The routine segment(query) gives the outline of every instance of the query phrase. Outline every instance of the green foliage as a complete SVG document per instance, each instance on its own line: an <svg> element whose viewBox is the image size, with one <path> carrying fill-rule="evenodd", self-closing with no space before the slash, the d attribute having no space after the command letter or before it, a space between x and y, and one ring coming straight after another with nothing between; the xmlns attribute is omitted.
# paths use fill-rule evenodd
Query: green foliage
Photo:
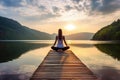
<svg viewBox="0 0 120 80"><path fill-rule="evenodd" d="M119 36L120 38L120 21L118 18L118 20L112 23L112 24L105 27L100 30L93 36L93 40L120 40Z"/></svg>
<svg viewBox="0 0 120 80"><path fill-rule="evenodd" d="M116 32L116 33L114 37L114 39L119 40L120 40L120 31Z"/></svg>

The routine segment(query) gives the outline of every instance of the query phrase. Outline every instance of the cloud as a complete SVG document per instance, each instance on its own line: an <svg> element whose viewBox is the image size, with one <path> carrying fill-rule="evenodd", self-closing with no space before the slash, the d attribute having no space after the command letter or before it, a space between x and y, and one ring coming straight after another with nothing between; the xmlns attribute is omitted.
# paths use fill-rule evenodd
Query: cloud
<svg viewBox="0 0 120 80"><path fill-rule="evenodd" d="M39 5L39 9L42 11L45 11L46 9L46 7L42 5L40 7Z"/></svg>
<svg viewBox="0 0 120 80"><path fill-rule="evenodd" d="M0 15L8 17L10 16L11 17L16 18L16 17L21 20L26 20L31 21L29 20L38 21L36 20L42 21L43 19L43 21L48 19L53 18L60 16L60 15L55 13L59 12L59 8L55 6L47 7L49 6L45 5L47 3L41 2L39 1L41 0L0 0Z"/></svg>
<svg viewBox="0 0 120 80"><path fill-rule="evenodd" d="M56 15L51 13L47 13L45 14L34 16L25 16L24 20L25 19L27 21L33 21L31 22L36 21L37 23L37 20L40 24L40 21L45 21L51 18L61 17L59 16L61 15L56 14Z"/></svg>
<svg viewBox="0 0 120 80"><path fill-rule="evenodd" d="M82 0L72 0L73 2L78 3Z"/></svg>
<svg viewBox="0 0 120 80"><path fill-rule="evenodd" d="M40 19L42 20L45 19L43 20L55 17L59 17L61 15L55 15L51 13L49 13L41 15Z"/></svg>
<svg viewBox="0 0 120 80"><path fill-rule="evenodd" d="M120 10L120 0L103 0L103 6L100 7L99 10L100 11L105 14L114 12L118 10Z"/></svg>
<svg viewBox="0 0 120 80"><path fill-rule="evenodd" d="M20 13L18 14L21 15L23 17L27 16L27 17L40 15L45 13L43 12L37 7L29 6L24 7L14 8L14 12L16 13Z"/></svg>
<svg viewBox="0 0 120 80"><path fill-rule="evenodd" d="M54 6L53 5L52 9L54 13L56 13L60 11L60 9L58 7Z"/></svg>
<svg viewBox="0 0 120 80"><path fill-rule="evenodd" d="M79 12L85 12L85 9L89 10L88 7L88 5L90 8L90 5L89 5L88 4L90 0L72 0L72 1L74 5L73 8L74 6L74 10L75 9Z"/></svg>
<svg viewBox="0 0 120 80"><path fill-rule="evenodd" d="M27 18L31 18L31 19L33 18L34 20L38 20L42 21L43 19L43 21L51 18L52 19L56 17L58 18L56 19L62 20L63 18L69 20L69 18L74 19L79 18L80 19L86 18L85 16L89 17L93 15L94 16L95 14L102 16L105 14L107 14L114 13L114 12L119 10L120 8L120 0L0 0L0 15L4 15L6 16L7 14L7 17L13 15L11 16L15 16L19 18L23 18L23 19L27 17Z"/></svg>
<svg viewBox="0 0 120 80"><path fill-rule="evenodd" d="M0 5L0 10L1 10L5 9L4 6Z"/></svg>
<svg viewBox="0 0 120 80"><path fill-rule="evenodd" d="M22 0L0 0L0 2L3 6L10 7L18 7L23 6L21 4Z"/></svg>
<svg viewBox="0 0 120 80"><path fill-rule="evenodd" d="M69 5L66 5L65 7L65 11L69 11L70 10L74 8Z"/></svg>
<svg viewBox="0 0 120 80"><path fill-rule="evenodd" d="M119 5L120 1L118 0L91 0L91 12L93 13L97 12L95 13L109 14L119 10L120 8L120 3Z"/></svg>
<svg viewBox="0 0 120 80"><path fill-rule="evenodd" d="M120 0L72 0L72 1L74 4L75 9L79 11L83 11L88 14L92 15L97 14L107 14L114 13L116 11L120 10L120 3L119 5L120 1Z"/></svg>

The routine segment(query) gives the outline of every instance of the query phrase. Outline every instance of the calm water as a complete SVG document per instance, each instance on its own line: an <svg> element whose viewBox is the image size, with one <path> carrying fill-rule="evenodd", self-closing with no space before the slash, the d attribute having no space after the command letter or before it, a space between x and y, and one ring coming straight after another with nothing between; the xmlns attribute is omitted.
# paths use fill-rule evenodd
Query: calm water
<svg viewBox="0 0 120 80"><path fill-rule="evenodd" d="M47 54L50 49L51 45L52 45L53 41L47 41L49 40L43 41L44 40L38 41L29 41L25 40L27 41L0 41L0 80L29 80L29 79L33 73L37 68ZM106 42L88 41L68 41L69 45L70 45L71 49L81 61L85 64L102 80L120 80L120 45L119 43L111 42Z"/></svg>

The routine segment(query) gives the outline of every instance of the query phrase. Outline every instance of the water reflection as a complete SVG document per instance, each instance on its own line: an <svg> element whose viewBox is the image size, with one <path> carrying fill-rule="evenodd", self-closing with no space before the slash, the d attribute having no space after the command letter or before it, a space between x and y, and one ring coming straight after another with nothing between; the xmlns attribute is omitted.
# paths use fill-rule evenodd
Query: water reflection
<svg viewBox="0 0 120 80"><path fill-rule="evenodd" d="M103 66L103 68L99 70L98 71L99 75L101 76L101 80L120 80L120 71L113 67L107 66Z"/></svg>
<svg viewBox="0 0 120 80"><path fill-rule="evenodd" d="M103 52L111 56L115 59L120 60L120 53L119 55L120 51L120 44L97 44L94 46L98 47L96 48Z"/></svg>
<svg viewBox="0 0 120 80"><path fill-rule="evenodd" d="M112 42L113 43L102 43L96 44L96 43L92 45L93 44L88 44L88 43L81 45L80 43L75 45L71 45L71 49L75 54L88 68L94 72L94 75L95 73L97 77L101 79L99 80L120 80L120 61L117 60L120 60L119 51L120 53L120 45L118 42L117 44ZM85 46L87 47L82 47ZM115 58L112 58L113 57Z"/></svg>
<svg viewBox="0 0 120 80"><path fill-rule="evenodd" d="M43 60L44 58L47 54L50 49L52 41L34 41L18 42L20 41L14 42L14 41L12 42L0 42L0 80L29 80L33 73L37 68ZM119 51L120 53L120 44L115 44L110 42L106 42L86 41L71 41L70 48L81 61L97 75L102 80L120 80L120 60L119 62L120 58ZM109 56L110 55L112 56ZM115 58L112 58L113 57ZM117 59L119 60L116 60Z"/></svg>
<svg viewBox="0 0 120 80"><path fill-rule="evenodd" d="M94 47L93 44L71 44L69 45L74 46L84 48Z"/></svg>
<svg viewBox="0 0 120 80"><path fill-rule="evenodd" d="M49 44L44 44L40 43L34 44L36 43L32 43L18 42L0 42L0 63L7 62L18 58L23 54L28 51L31 50L43 47L49 46Z"/></svg>

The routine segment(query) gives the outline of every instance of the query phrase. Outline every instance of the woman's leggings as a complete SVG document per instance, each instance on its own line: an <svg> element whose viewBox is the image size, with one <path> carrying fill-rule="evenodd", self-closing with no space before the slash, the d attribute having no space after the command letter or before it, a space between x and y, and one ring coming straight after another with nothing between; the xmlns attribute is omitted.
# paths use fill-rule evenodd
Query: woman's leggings
<svg viewBox="0 0 120 80"><path fill-rule="evenodd" d="M62 49L64 51L70 48L68 47L61 48L57 47L51 47L52 49L58 51L56 50Z"/></svg>

